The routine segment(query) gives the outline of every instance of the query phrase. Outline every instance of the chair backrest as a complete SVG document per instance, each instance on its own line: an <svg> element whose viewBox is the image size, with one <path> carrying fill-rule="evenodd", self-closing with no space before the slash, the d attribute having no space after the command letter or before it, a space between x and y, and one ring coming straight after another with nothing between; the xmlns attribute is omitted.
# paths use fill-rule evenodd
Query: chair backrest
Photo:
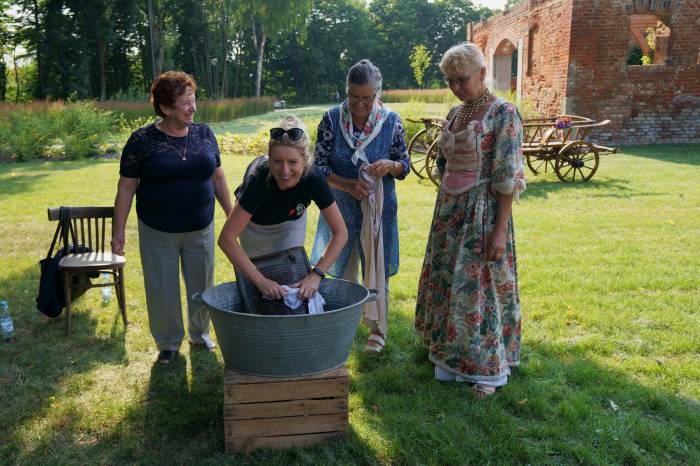
<svg viewBox="0 0 700 466"><path fill-rule="evenodd" d="M75 238L68 238L68 240L88 247L96 252L106 252L105 248L105 244L110 245L106 238L111 238L111 220L114 216L114 206L106 207L69 207L69 218L76 236ZM59 216L60 208L48 208L48 220L55 221L59 220ZM107 228L107 223L110 223L110 229Z"/></svg>

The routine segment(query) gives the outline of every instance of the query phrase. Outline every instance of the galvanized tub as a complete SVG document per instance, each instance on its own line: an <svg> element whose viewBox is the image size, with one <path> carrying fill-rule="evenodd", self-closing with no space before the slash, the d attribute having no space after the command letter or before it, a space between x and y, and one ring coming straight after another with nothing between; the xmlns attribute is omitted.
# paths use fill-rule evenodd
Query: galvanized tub
<svg viewBox="0 0 700 466"><path fill-rule="evenodd" d="M324 313L315 315L261 315L238 312L245 309L236 282L229 282L212 287L202 293L201 299L209 309L226 368L247 374L270 377L285 377L308 376L340 367L347 361L360 318L362 303L376 298L376 291L368 289L359 284L337 279L323 279L318 289L326 302Z"/></svg>

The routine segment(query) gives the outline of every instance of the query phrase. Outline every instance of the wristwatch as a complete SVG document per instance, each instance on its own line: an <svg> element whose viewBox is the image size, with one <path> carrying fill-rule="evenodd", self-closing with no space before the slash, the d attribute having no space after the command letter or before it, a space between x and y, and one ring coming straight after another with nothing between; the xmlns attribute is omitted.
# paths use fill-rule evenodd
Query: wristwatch
<svg viewBox="0 0 700 466"><path fill-rule="evenodd" d="M325 272L324 272L317 267L312 268L312 272L318 275L322 279L326 278L325 277Z"/></svg>

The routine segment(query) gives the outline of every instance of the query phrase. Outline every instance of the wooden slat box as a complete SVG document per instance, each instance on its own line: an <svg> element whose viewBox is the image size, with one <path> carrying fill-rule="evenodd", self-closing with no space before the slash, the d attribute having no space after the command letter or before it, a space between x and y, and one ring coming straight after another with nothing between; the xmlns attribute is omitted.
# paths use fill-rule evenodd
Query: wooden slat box
<svg viewBox="0 0 700 466"><path fill-rule="evenodd" d="M227 452L242 451L248 452L257 448L285 448L307 446L327 439L343 437L348 432L348 375L346 367L307 377L285 378L260 377L241 374L227 369L224 376L224 412L225 446Z"/></svg>

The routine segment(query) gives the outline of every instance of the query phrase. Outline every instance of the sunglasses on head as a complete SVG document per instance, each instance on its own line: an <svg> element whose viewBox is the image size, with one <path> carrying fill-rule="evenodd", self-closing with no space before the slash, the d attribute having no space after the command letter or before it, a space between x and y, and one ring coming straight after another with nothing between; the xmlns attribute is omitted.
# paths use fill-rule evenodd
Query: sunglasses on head
<svg viewBox="0 0 700 466"><path fill-rule="evenodd" d="M277 140L281 140L284 134L287 134L291 141L296 141L300 139L304 136L304 131L300 128L291 128L287 130L282 128L276 127L270 129L270 138Z"/></svg>

